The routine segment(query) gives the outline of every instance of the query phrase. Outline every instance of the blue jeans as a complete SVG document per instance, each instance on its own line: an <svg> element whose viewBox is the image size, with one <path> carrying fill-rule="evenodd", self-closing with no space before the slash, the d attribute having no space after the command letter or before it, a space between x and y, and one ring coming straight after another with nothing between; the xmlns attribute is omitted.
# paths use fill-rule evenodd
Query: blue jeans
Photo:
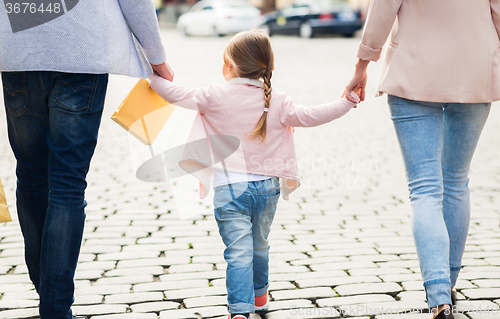
<svg viewBox="0 0 500 319"><path fill-rule="evenodd" d="M74 286L73 280L81 244L85 218L84 208L86 204L84 194L87 185L85 179L96 144L107 86L108 75L76 74L42 71L34 72L2 72L2 79L7 119L9 140L17 162L17 210L25 245L25 256L30 278L40 296L39 310L42 319L65 319L72 318L71 306L73 302Z"/></svg>
<svg viewBox="0 0 500 319"><path fill-rule="evenodd" d="M268 290L269 262L269 242L268 237L275 214L280 193L280 186L276 177L270 179L245 183L237 183L224 186L216 187L214 196L215 216L225 246L224 257L227 262L226 281L228 308L229 313L254 313L254 297L263 295Z"/></svg>
<svg viewBox="0 0 500 319"><path fill-rule="evenodd" d="M491 103L436 103L415 101L389 95L388 102L405 163L412 207L412 229L428 303L430 308L445 304L451 304L451 288L455 286L461 266L461 262L468 232L470 217L469 181L468 174L473 154L490 110Z"/></svg>

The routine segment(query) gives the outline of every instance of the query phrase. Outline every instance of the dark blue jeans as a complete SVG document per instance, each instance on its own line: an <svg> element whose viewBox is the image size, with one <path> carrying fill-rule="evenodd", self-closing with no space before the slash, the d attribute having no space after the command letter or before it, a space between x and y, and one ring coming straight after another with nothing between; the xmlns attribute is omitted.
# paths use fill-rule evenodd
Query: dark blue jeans
<svg viewBox="0 0 500 319"><path fill-rule="evenodd" d="M17 210L25 245L25 257L30 277L40 297L40 314L42 319L63 319L72 318L71 306L73 302L74 286L73 280L81 244L85 218L85 206L84 193L87 185L85 180L96 144L102 114L108 79L108 74L77 74L43 71L33 72L2 72L4 99L7 117L9 141L17 161Z"/></svg>

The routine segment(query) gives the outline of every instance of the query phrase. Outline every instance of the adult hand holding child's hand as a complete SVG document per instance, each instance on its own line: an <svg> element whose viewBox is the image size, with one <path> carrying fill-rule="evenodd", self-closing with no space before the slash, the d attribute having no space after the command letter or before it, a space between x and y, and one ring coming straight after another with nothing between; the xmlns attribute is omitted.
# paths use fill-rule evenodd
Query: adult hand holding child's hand
<svg viewBox="0 0 500 319"><path fill-rule="evenodd" d="M174 76L174 73L170 66L165 62L164 63L156 65L151 64L152 67L155 73L164 78L170 81L172 81Z"/></svg>

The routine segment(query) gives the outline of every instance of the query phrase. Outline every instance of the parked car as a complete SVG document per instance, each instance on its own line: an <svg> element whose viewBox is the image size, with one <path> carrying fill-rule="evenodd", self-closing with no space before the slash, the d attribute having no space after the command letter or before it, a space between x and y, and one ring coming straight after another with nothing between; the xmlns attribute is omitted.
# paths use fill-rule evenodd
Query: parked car
<svg viewBox="0 0 500 319"><path fill-rule="evenodd" d="M182 31L186 36L195 35L211 35L218 36L226 34L230 34L254 28L258 28L263 22L262 18L261 11L255 7L251 5L246 1L232 0L202 0L194 5L188 12L180 16L177 25L178 30Z"/></svg>
<svg viewBox="0 0 500 319"><path fill-rule="evenodd" d="M270 35L277 34L297 34L304 38L310 38L317 34L324 33L337 34L341 34L347 37L352 37L354 33L362 28L363 22L361 12L352 10L346 2L339 0L329 0L303 1L295 1L293 5L284 9L271 12L264 15L264 22L261 27L267 31Z"/></svg>

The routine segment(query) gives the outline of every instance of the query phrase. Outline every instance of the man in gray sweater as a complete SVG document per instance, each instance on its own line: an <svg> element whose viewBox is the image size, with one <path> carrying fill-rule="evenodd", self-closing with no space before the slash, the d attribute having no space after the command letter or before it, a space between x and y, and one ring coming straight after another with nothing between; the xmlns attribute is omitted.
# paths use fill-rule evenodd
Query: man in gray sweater
<svg viewBox="0 0 500 319"><path fill-rule="evenodd" d="M95 147L105 98L109 73L148 78L152 73L152 68L163 77L172 80L173 74L166 61L152 0L48 0L40 1L6 0L0 7L0 64L10 143L17 161L17 210L25 245L25 257L31 279L40 297L39 308L41 319L74 319L71 309L74 291L74 276L82 239L85 217L85 201L86 177Z"/></svg>

